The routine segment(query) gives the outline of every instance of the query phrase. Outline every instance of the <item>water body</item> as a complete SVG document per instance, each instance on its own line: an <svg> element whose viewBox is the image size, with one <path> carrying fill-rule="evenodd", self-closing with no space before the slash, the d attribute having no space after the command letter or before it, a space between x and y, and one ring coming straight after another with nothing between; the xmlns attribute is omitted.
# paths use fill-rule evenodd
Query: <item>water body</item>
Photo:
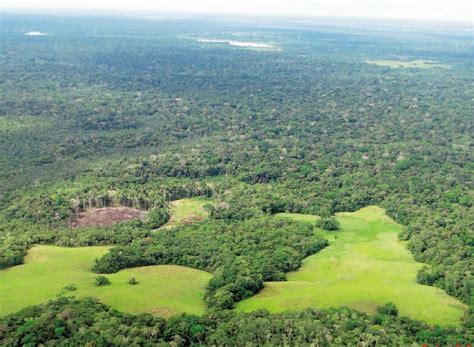
<svg viewBox="0 0 474 347"><path fill-rule="evenodd" d="M24 34L26 36L46 36L47 34L47 33L36 31L31 31Z"/></svg>
<svg viewBox="0 0 474 347"><path fill-rule="evenodd" d="M241 41L217 39L198 39L198 42L209 43L221 43L239 47L259 48L274 49L278 47L268 43L255 42Z"/></svg>

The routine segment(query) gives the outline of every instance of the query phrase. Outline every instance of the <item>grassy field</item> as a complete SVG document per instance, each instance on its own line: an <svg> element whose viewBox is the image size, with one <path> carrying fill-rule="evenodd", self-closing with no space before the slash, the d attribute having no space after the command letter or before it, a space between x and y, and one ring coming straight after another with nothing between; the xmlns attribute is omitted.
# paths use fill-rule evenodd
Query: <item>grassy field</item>
<svg viewBox="0 0 474 347"><path fill-rule="evenodd" d="M320 218L319 216L306 214L290 213L279 213L275 215L275 216L279 218L287 218L294 219L299 221L311 223L313 227Z"/></svg>
<svg viewBox="0 0 474 347"><path fill-rule="evenodd" d="M403 61L385 60L369 60L365 62L372 65L375 65L393 68L418 68L422 69L437 68L449 68L450 66L445 64L441 64L434 61L424 60Z"/></svg>
<svg viewBox="0 0 474 347"><path fill-rule="evenodd" d="M66 248L51 246L36 246L29 251L25 264L0 271L0 315L11 313L28 306L41 303L54 298L58 295L73 295L78 297L93 296L121 311L134 313L139 312L147 312L166 317L177 313L186 312L196 314L202 314L205 309L203 299L206 285L212 276L206 272L179 266L152 266L129 269L110 275L104 275L111 281L110 285L99 287L95 286L94 281L97 274L89 271L95 259L106 253L109 248L105 247ZM77 287L77 291L67 291L63 287L71 283ZM127 282L130 276L135 277L139 284L131 285Z"/></svg>
<svg viewBox="0 0 474 347"><path fill-rule="evenodd" d="M353 213L338 213L337 218L343 230L336 232L315 231L329 236L330 246L318 253L305 259L300 270L289 274L287 282L268 282L260 293L253 297L239 303L237 307L238 311L250 311L262 308L275 312L287 310L296 310L308 307L323 308L338 306L347 306L367 312L373 312L378 305L391 301L398 306L400 314L434 324L447 325L458 325L463 314L464 305L441 290L416 283L416 272L423 264L415 262L403 242L398 241L397 234L403 228L385 215L384 210L377 207L368 207ZM314 216L292 214L290 215L280 214L278 218L290 218L313 222Z"/></svg>
<svg viewBox="0 0 474 347"><path fill-rule="evenodd" d="M189 224L191 223L198 222L204 219L208 216L208 212L204 209L204 205L211 203L210 200L202 198L191 198L187 199L182 199L171 202L171 216L169 221L164 225L160 228L170 228L185 224Z"/></svg>

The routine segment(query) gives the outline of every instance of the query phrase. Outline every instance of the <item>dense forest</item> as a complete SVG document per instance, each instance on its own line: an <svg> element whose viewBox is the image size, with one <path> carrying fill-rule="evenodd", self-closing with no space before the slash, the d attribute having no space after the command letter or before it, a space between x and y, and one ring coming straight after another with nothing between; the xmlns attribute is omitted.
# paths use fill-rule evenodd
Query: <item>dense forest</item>
<svg viewBox="0 0 474 347"><path fill-rule="evenodd" d="M0 339L8 345L103 344L243 345L250 340L257 345L407 345L413 342L447 344L472 342L474 322L474 250L473 69L474 46L468 33L451 28L445 33L434 33L425 28L409 31L362 29L355 24L332 28L291 23L276 25L244 25L224 22L160 20L6 15L2 17L0 63L0 270L22 264L29 248L36 244L67 246L113 245L109 253L96 261L93 271L104 274L143 265L172 264L208 271L214 275L206 290L207 316L182 315L165 320L145 314L133 315L121 313L93 300L59 299L0 319ZM390 217L405 227L400 235L417 261L427 264L418 271L417 282L440 288L468 305L461 327L439 328L398 316L389 306L381 306L373 316L346 308L274 314L263 311L247 314L231 312L235 303L260 291L264 281L284 281L288 272L299 268L303 259L329 245L308 224L271 218L279 211L320 215L327 228L338 228L331 216L338 212L351 211L370 205L382 206ZM91 207L124 206L149 211L148 218L105 227L69 228L69 223L77 214ZM157 232L153 231L169 219L170 201L193 196L209 197L209 218L200 223ZM427 60L442 63L447 67L419 68L394 68L366 63L381 59L397 61ZM276 49L250 49L197 41L201 38L270 42ZM47 33L44 37L23 35L32 29Z"/></svg>
<svg viewBox="0 0 474 347"><path fill-rule="evenodd" d="M396 309L389 303L378 308L377 313L372 316L346 308L326 310L308 310L293 313L271 314L265 311L259 311L249 314L237 314L230 311L222 311L206 316L181 315L166 320L147 314L133 315L120 313L92 299L79 300L75 299L62 298L43 305L25 309L15 315L6 318L0 328L0 337L7 346L28 345L92 345L99 346L114 345L118 346L141 345L145 346L162 345L166 346L211 345L231 346L254 345L273 346L282 345L312 345L327 346L335 345L386 346L399 346L410 345L415 341L419 343L450 345L457 343L467 344L470 340L454 329L434 328L422 323L398 316Z"/></svg>

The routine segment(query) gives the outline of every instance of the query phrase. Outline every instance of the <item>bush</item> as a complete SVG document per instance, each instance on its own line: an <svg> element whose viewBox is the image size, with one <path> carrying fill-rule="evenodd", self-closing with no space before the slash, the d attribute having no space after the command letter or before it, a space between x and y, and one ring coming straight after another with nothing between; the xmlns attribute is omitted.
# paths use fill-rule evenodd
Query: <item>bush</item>
<svg viewBox="0 0 474 347"><path fill-rule="evenodd" d="M398 310L395 304L391 302L388 303L382 306L378 306L377 309L377 313L384 315L392 316L394 317L398 316Z"/></svg>
<svg viewBox="0 0 474 347"><path fill-rule="evenodd" d="M104 276L97 276L95 279L95 285L98 286L102 286L109 285L110 283L109 279Z"/></svg>
<svg viewBox="0 0 474 347"><path fill-rule="evenodd" d="M69 284L65 286L64 289L68 291L74 291L78 288L76 286L72 284Z"/></svg>
<svg viewBox="0 0 474 347"><path fill-rule="evenodd" d="M338 221L333 217L329 217L327 218L323 218L319 219L316 223L316 227L320 228L327 231L335 231L340 229L340 225Z"/></svg>
<svg viewBox="0 0 474 347"><path fill-rule="evenodd" d="M137 285L139 282L134 278L136 277L131 276L130 278L129 276L128 283L132 285Z"/></svg>

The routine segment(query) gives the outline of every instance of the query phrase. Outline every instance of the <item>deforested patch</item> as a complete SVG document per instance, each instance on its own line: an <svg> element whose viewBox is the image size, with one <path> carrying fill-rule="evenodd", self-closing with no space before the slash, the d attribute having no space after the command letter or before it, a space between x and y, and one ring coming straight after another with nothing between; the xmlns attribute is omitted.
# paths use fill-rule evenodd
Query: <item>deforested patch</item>
<svg viewBox="0 0 474 347"><path fill-rule="evenodd" d="M102 208L94 208L79 213L69 224L69 226L75 228L97 226L107 226L133 219L142 219L146 216L146 211L136 209L127 207L106 207Z"/></svg>

